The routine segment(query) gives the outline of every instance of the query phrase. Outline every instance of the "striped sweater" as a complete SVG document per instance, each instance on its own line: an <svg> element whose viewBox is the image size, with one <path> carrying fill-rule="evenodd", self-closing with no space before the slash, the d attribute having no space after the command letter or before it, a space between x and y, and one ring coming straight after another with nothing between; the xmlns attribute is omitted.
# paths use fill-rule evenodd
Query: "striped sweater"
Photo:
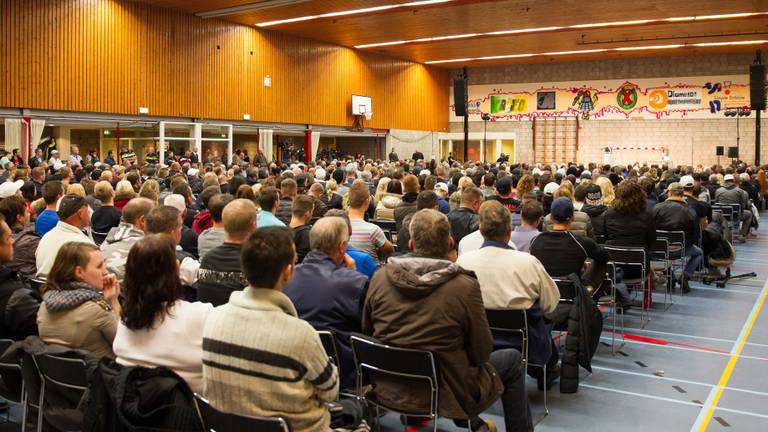
<svg viewBox="0 0 768 432"><path fill-rule="evenodd" d="M297 318L297 313L289 298L279 291L248 287L243 291L233 292L228 303L216 308L209 314L204 330L203 347L204 395L214 407L222 411L252 416L281 416L289 422L295 432L329 430L330 416L323 403L337 398L339 384L336 367L330 362L315 330L306 322Z"/></svg>

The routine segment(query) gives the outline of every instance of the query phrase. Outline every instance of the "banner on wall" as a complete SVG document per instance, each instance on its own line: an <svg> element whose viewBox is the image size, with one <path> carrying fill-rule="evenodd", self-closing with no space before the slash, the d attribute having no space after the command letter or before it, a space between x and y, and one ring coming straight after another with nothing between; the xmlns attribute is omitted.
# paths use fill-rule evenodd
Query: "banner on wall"
<svg viewBox="0 0 768 432"><path fill-rule="evenodd" d="M589 82L525 83L487 85L469 85L469 121L482 121L481 113L489 113L492 121L510 121L529 120L538 116L578 116L584 119L623 119L638 118L645 119L686 118L709 119L723 116L726 109L748 107L750 103L749 96L749 75L734 75L730 76L662 78L593 81ZM456 117L451 93L450 121L461 121L461 117Z"/></svg>

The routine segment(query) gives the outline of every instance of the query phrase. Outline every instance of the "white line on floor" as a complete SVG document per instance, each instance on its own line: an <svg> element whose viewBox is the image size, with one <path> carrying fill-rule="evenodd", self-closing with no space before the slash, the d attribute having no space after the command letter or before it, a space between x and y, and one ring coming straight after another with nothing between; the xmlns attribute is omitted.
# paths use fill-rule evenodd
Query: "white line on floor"
<svg viewBox="0 0 768 432"><path fill-rule="evenodd" d="M701 408L703 405L692 402L663 397L640 393L614 389L582 383L580 386L581 387L604 391L626 395L633 396L662 401L697 407ZM760 418L768 418L768 415L720 407L714 409L718 411L730 412Z"/></svg>
<svg viewBox="0 0 768 432"><path fill-rule="evenodd" d="M711 388L717 385L707 383L663 376L659 376L651 374L635 372L593 365L592 368L594 369L617 373L643 377L658 380L669 381L702 386ZM762 396L768 396L768 393L751 390L729 387L725 386L724 389L726 390L747 393Z"/></svg>

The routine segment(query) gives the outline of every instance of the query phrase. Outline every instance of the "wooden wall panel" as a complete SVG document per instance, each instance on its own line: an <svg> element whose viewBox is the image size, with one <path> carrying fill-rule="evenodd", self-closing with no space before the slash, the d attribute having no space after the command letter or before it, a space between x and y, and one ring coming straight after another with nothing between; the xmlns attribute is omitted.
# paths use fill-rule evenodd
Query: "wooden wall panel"
<svg viewBox="0 0 768 432"><path fill-rule="evenodd" d="M374 103L374 117L366 126L377 128L447 130L448 76L446 70L379 55L212 19L206 20L176 12L137 3L112 0L6 0L0 2L0 107L136 114L140 105L150 107L150 115L239 120L245 112L258 121L344 126L352 125L351 94L371 95ZM265 88L261 83L265 75L272 76L272 88Z"/></svg>

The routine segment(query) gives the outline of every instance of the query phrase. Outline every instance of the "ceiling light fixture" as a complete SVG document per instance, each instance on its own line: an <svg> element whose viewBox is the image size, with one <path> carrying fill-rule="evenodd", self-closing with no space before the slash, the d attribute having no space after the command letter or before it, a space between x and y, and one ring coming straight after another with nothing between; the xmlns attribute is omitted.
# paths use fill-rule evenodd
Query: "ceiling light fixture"
<svg viewBox="0 0 768 432"><path fill-rule="evenodd" d="M360 49L416 43L431 42L452 39L461 39L488 36L497 36L532 33L542 33L563 30L581 29L590 28L603 28L621 26L631 26L649 24L660 24L672 22L692 22L710 20L723 20L730 19L749 18L759 16L768 16L768 12L755 12L753 13L741 13L698 16L679 17L660 19L649 19L625 21L579 24L567 26L557 26L506 30L490 32L461 34L423 38L408 40L389 41L385 42L356 45L353 47Z"/></svg>
<svg viewBox="0 0 768 432"><path fill-rule="evenodd" d="M472 61L480 61L510 59L540 56L552 56L573 55L609 52L635 51L648 50L674 49L688 47L713 47L743 45L749 45L768 44L768 40L750 40L748 41L714 42L684 44L625 47L597 49L537 53L515 54L467 58L426 61L425 64L464 63Z"/></svg>
<svg viewBox="0 0 768 432"><path fill-rule="evenodd" d="M369 13L402 8L417 7L450 2L455 0L421 0L395 4L365 8L341 11L285 19L256 23L255 25L259 27L265 27L311 20L334 17Z"/></svg>

